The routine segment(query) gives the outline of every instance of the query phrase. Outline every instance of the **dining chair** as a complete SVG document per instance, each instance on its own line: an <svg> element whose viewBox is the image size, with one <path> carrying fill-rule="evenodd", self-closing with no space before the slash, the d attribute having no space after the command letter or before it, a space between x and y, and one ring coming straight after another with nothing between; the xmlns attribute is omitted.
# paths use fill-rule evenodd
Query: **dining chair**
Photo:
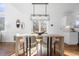
<svg viewBox="0 0 79 59"><path fill-rule="evenodd" d="M34 36L26 36L26 55L28 56L32 56L33 54L36 50L37 49L35 49L37 44L36 39L36 37Z"/></svg>
<svg viewBox="0 0 79 59"><path fill-rule="evenodd" d="M59 56L63 56L64 54L64 37L62 36L53 36L54 44L54 55L57 56L55 55Z"/></svg>
<svg viewBox="0 0 79 59"><path fill-rule="evenodd" d="M15 55L18 56L24 55L25 53L24 40L24 38L20 36L18 37L16 37L16 39L15 46L16 44L15 49Z"/></svg>

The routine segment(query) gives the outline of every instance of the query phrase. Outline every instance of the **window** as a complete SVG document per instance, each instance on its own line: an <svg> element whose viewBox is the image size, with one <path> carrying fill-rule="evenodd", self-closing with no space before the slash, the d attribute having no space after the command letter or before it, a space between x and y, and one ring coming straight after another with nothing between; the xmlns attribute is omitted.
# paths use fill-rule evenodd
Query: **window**
<svg viewBox="0 0 79 59"><path fill-rule="evenodd" d="M5 4L0 3L0 12L4 12L5 10Z"/></svg>
<svg viewBox="0 0 79 59"><path fill-rule="evenodd" d="M5 4L1 3L0 4L0 31L3 30L4 30L4 26L5 18L4 14L5 8Z"/></svg>

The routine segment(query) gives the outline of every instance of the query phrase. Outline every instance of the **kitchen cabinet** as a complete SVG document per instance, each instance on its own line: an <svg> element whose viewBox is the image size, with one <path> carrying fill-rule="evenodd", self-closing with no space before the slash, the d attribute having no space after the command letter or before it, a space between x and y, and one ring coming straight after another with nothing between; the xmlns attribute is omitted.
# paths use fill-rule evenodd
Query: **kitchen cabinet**
<svg viewBox="0 0 79 59"><path fill-rule="evenodd" d="M64 35L64 41L66 44L73 45L78 44L78 32L65 32Z"/></svg>
<svg viewBox="0 0 79 59"><path fill-rule="evenodd" d="M71 31L70 29L71 28L74 28L74 24L75 18L73 14L74 13L69 13L71 14L67 14L67 15L63 17L62 21L63 21L62 25L63 29L64 39L64 43L71 45L77 44L78 42L78 32ZM70 28L66 28L68 25ZM68 31L68 29L69 29L69 30Z"/></svg>

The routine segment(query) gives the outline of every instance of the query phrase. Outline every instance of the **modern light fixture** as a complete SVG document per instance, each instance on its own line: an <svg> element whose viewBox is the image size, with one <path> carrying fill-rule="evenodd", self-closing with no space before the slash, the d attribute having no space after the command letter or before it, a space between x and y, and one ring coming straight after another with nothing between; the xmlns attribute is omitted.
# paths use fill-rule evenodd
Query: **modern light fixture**
<svg viewBox="0 0 79 59"><path fill-rule="evenodd" d="M36 20L38 23L38 31L35 32L40 35L44 33L46 31L42 31L42 23L41 22L50 20L49 19L49 15L47 13L47 7L48 3L32 3L33 7L33 14L31 16L31 20L34 21ZM38 13L38 11L36 14L36 12L37 10L35 9L39 9L35 7L38 6L38 4L40 9L40 6L44 6L43 9L44 7L43 11L44 11L42 15L42 13ZM40 12L42 9L39 11Z"/></svg>

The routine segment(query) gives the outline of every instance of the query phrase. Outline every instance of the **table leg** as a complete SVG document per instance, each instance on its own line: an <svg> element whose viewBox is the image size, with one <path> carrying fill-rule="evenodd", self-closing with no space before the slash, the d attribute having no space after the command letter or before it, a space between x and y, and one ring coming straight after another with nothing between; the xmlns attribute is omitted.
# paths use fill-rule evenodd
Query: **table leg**
<svg viewBox="0 0 79 59"><path fill-rule="evenodd" d="M26 55L28 55L28 37L26 37Z"/></svg>
<svg viewBox="0 0 79 59"><path fill-rule="evenodd" d="M50 42L49 40L50 44L50 56L52 56L52 37L50 37Z"/></svg>
<svg viewBox="0 0 79 59"><path fill-rule="evenodd" d="M47 37L47 56L49 56L49 37Z"/></svg>

